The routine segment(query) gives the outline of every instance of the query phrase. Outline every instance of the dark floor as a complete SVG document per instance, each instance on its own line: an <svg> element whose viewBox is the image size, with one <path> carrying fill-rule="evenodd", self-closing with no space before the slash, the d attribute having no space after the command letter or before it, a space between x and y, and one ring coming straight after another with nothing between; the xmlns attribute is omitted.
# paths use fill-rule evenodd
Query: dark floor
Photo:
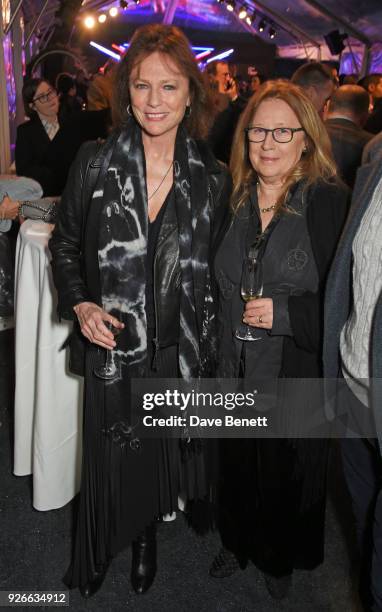
<svg viewBox="0 0 382 612"><path fill-rule="evenodd" d="M352 587L350 558L353 550L348 498L344 490L336 449L333 450L330 468L330 498L327 515L326 559L323 565L313 572L295 572L292 591L282 603L274 602L269 596L260 573L252 566L230 578L216 581L208 576L208 567L219 546L217 533L201 538L188 529L181 514L174 523L161 523L158 534L159 546L158 573L152 588L144 596L135 596L129 584L130 551L126 551L114 560L101 590L90 600L84 601L76 590L70 592L70 609L75 610L131 610L138 612L253 612L293 611L298 612L354 612L359 609ZM73 503L61 509L44 513L34 510L31 505L31 478L12 476L11 433L12 413L12 368L13 332L0 332L0 590L62 590L64 586L61 581L70 557Z"/></svg>

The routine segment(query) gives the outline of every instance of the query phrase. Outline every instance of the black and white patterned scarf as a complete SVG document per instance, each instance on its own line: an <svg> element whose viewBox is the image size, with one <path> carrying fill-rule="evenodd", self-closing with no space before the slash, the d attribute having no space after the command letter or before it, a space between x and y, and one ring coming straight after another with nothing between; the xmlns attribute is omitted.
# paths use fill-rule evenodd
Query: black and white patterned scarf
<svg viewBox="0 0 382 612"><path fill-rule="evenodd" d="M116 314L121 311L125 329L118 339L115 356L128 370L129 377L145 376L147 357L147 330L145 306L146 260L147 253L148 213L145 160L140 128L132 118L128 125L116 139L104 185L93 194L93 199L102 198L98 255L103 306L108 311ZM186 133L184 127L180 126L177 134L174 158L174 182L177 220L178 224L181 279L179 358L180 374L186 379L208 375L209 364L213 353L211 328L214 317L214 306L211 292L208 259L210 239L210 223L211 205L207 171L201 159L197 145Z"/></svg>

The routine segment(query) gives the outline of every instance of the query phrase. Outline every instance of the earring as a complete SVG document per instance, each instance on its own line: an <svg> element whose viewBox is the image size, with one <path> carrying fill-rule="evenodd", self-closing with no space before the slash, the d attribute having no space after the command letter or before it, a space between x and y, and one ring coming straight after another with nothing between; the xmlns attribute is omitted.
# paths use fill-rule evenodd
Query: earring
<svg viewBox="0 0 382 612"><path fill-rule="evenodd" d="M132 116L131 110L131 106L129 103L126 109L127 114L130 116Z"/></svg>
<svg viewBox="0 0 382 612"><path fill-rule="evenodd" d="M184 117L186 118L190 117L191 113L191 105L187 105L185 109Z"/></svg>

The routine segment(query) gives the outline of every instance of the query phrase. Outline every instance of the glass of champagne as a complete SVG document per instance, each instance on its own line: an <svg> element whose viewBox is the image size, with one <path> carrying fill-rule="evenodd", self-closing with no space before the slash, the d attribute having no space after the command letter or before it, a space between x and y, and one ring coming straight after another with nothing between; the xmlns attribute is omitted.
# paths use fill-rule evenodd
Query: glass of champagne
<svg viewBox="0 0 382 612"><path fill-rule="evenodd" d="M116 378L119 372L119 368L116 362L116 357L113 349L105 349L105 360L103 364L99 366L95 366L93 370L94 374L99 378L105 380L112 380ZM119 335L122 330L114 326L111 322L107 321L103 321L105 326L112 332L115 338ZM121 310L119 309L117 314L113 308L113 312L109 312L121 322ZM106 312L108 312L107 308L103 307Z"/></svg>
<svg viewBox="0 0 382 612"><path fill-rule="evenodd" d="M246 257L243 263L241 286L241 296L244 301L247 302L261 297L263 292L263 273L262 262L251 257ZM247 324L241 324L241 326L237 329L235 334L236 338L245 341L253 341L261 339L253 328Z"/></svg>

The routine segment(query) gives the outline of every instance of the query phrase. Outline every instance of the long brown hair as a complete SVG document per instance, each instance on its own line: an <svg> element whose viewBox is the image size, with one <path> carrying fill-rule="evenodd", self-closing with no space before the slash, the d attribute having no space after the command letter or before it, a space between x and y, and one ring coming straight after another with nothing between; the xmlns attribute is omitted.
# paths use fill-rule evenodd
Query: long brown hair
<svg viewBox="0 0 382 612"><path fill-rule="evenodd" d="M136 30L131 40L129 48L119 64L116 75L113 102L113 114L115 124L123 126L127 121L129 116L127 110L130 103L129 84L131 73L138 64L154 52L158 52L171 59L178 67L180 71L189 81L191 107L189 116L184 119L189 135L195 138L206 138L209 129L211 108L209 94L188 40L178 27L158 24L149 24Z"/></svg>
<svg viewBox="0 0 382 612"><path fill-rule="evenodd" d="M332 157L330 141L325 128L315 108L301 88L287 81L281 80L275 80L264 83L250 100L240 118L234 137L230 165L234 186L231 202L234 210L240 208L248 197L251 185L256 178L256 172L250 163L248 139L244 130L251 125L252 120L261 103L270 99L279 99L284 101L295 113L305 133L306 149L299 161L291 170L285 180L283 191L277 203L277 210L284 206L291 187L301 179L306 179L306 186L310 185L320 178L327 181L336 175L336 166Z"/></svg>

